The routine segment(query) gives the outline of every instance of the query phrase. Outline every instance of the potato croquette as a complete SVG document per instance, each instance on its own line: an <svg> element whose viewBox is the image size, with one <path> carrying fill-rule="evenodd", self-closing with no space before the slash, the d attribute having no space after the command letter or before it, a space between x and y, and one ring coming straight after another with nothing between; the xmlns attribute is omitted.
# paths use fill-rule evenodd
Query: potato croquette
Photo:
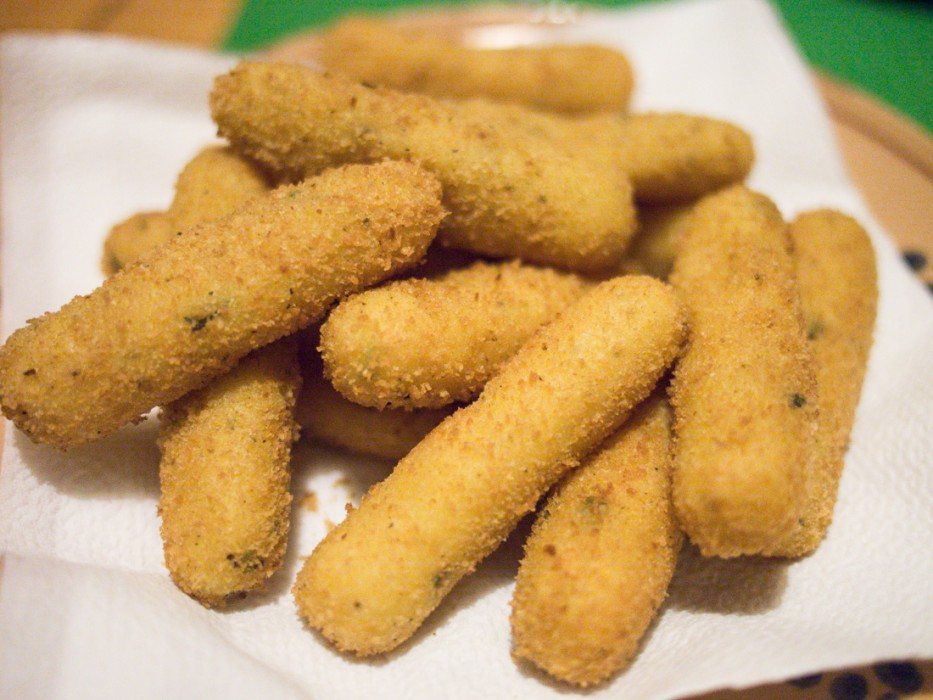
<svg viewBox="0 0 933 700"><path fill-rule="evenodd" d="M815 425L816 387L801 314L800 301L786 228L776 207L765 197L739 186L706 198L697 205L686 226L671 281L684 299L690 320L690 341L675 373L671 389L675 418L674 506L682 528L704 555L725 557L766 552L786 537L794 526L803 506L811 465Z"/></svg>
<svg viewBox="0 0 933 700"><path fill-rule="evenodd" d="M817 548L831 523L845 454L855 415L872 340L878 297L875 257L870 239L862 227L850 217L832 210L818 210L803 214L790 225L790 231L808 341L812 353L819 393L819 403L814 466L808 497L801 516L801 523L791 537L780 544L772 553L792 557L806 555Z"/></svg>
<svg viewBox="0 0 933 700"><path fill-rule="evenodd" d="M326 375L341 394L355 403L374 408L435 408L474 399L491 376L541 326L582 296L588 285L575 275L513 263L492 264L481 262L432 280L403 280L347 298L334 309L321 329L321 349Z"/></svg>
<svg viewBox="0 0 933 700"><path fill-rule="evenodd" d="M75 298L58 312L46 314L14 333L0 350L0 400L5 415L35 441L66 448L108 434L152 408L174 400L230 369L245 354L316 321L338 298L376 283L422 258L444 213L439 201L440 185L432 175L409 163L387 162L383 164L338 168L294 186L283 187L224 218L196 226L152 253L150 257L118 273L89 295Z"/></svg>
<svg viewBox="0 0 933 700"><path fill-rule="evenodd" d="M324 538L305 563L293 590L301 615L341 650L367 655L388 651L408 639L454 585L495 549L549 487L619 426L633 407L644 399L679 351L685 332L685 314L675 292L655 279L634 276L617 278L597 286L550 324L540 329L486 386L479 400L449 417L401 460L388 478L371 489L358 508Z"/></svg>
<svg viewBox="0 0 933 700"><path fill-rule="evenodd" d="M315 376L306 375L296 410L296 418L303 431L322 443L387 460L397 461L403 457L443 420L453 412L453 407L442 409L408 411L401 409L378 410L361 406L344 398L319 373Z"/></svg>
<svg viewBox="0 0 933 700"><path fill-rule="evenodd" d="M673 266L684 227L689 217L695 202L690 202L685 204L649 207L644 207L639 210L639 226L622 263L622 269L632 269L662 279L667 279Z"/></svg>
<svg viewBox="0 0 933 700"><path fill-rule="evenodd" d="M597 45L578 45L497 49L477 49L423 35L416 36L387 22L352 16L336 24L321 37L320 60L326 68L362 82L384 86L406 92L416 92L442 97L460 98L481 96L504 102L522 103L544 110L573 114L601 111L622 111L627 107L633 87L633 73L627 58L617 51Z"/></svg>
<svg viewBox="0 0 933 700"><path fill-rule="evenodd" d="M228 147L213 146L204 149L186 165L176 181L174 198L167 212L145 212L134 216L114 227L105 242L104 271L108 276L139 259L145 254L170 240L177 232L186 230L197 224L226 216L252 198L267 193L269 189L267 182L256 166L243 159Z"/></svg>
<svg viewBox="0 0 933 700"><path fill-rule="evenodd" d="M109 277L138 259L151 250L167 242L175 233L171 220L164 212L149 211L135 214L112 227L105 241L102 268L104 273Z"/></svg>
<svg viewBox="0 0 933 700"><path fill-rule="evenodd" d="M232 371L173 403L163 412L159 443L162 453L160 468L162 533L166 564L175 583L185 592L209 607L222 607L230 596L260 588L283 562L289 524L289 462L291 446L297 436L294 420L294 409L300 381L294 340L288 338L259 350L243 359Z"/></svg>
<svg viewBox="0 0 933 700"><path fill-rule="evenodd" d="M167 212L177 230L184 231L198 224L228 215L252 198L264 195L269 191L269 184L265 176L256 165L246 160L229 147L213 146L204 149L183 168L176 181L174 198Z"/></svg>
<svg viewBox="0 0 933 700"><path fill-rule="evenodd" d="M238 149L281 174L300 178L335 164L392 158L415 161L437 175L443 186L444 206L452 212L443 223L440 238L446 245L494 257L513 257L561 268L585 271L607 270L618 263L635 223L630 183L621 166L597 168L547 139L537 137L506 119L491 119L489 107L474 115L469 106L443 102L424 96L369 88L340 78L321 75L303 66L284 64L242 63L227 75L217 78L211 98L212 113L221 133Z"/></svg>
<svg viewBox="0 0 933 700"><path fill-rule="evenodd" d="M526 544L513 595L511 620L514 657L528 659L555 678L583 687L601 682L627 665L666 595L682 540L671 505L670 411L662 397L654 396L641 406L626 424L560 484L538 516Z"/></svg>
<svg viewBox="0 0 933 700"><path fill-rule="evenodd" d="M647 113L620 119L621 128L619 136L620 156L631 178L637 201L644 203L660 204L690 200L743 180L748 175L754 160L752 140L745 131L728 122L712 118L672 113ZM590 131L602 129L599 120L594 120Z"/></svg>

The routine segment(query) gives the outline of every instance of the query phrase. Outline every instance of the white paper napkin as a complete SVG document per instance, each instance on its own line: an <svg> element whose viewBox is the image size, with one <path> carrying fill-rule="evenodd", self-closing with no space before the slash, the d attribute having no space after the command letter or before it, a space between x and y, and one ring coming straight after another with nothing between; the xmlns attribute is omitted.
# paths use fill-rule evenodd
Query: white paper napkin
<svg viewBox="0 0 933 700"><path fill-rule="evenodd" d="M755 560L707 561L686 549L667 604L632 668L594 695L646 698L668 697L728 686L745 686L878 659L933 656L930 456L933 451L933 305L926 290L912 277L846 177L829 125L804 66L766 3L749 0L709 0L592 15L580 25L546 35L548 40L600 42L624 48L636 65L638 109L684 110L732 119L752 132L759 157L751 183L774 198L788 218L807 208L832 205L852 213L869 227L877 249L881 295L875 342L834 523L827 540L815 555L793 564ZM0 550L6 553L0 592L0 696L17 698L312 697L546 698L564 691L510 660L508 606L521 538L514 537L456 589L409 644L382 660L359 662L342 657L301 624L288 591L301 562L344 508L392 466L300 445L295 458L295 500L312 488L321 502L317 513L295 505L288 560L266 591L225 612L209 612L174 589L163 566L156 511L158 488L154 420L65 454L34 445L7 425L0 478ZM176 172L214 133L205 100L212 77L233 64L227 57L113 39L12 36L0 41L0 209L2 213L3 335L100 283L99 252L108 226L136 210L167 206Z"/></svg>

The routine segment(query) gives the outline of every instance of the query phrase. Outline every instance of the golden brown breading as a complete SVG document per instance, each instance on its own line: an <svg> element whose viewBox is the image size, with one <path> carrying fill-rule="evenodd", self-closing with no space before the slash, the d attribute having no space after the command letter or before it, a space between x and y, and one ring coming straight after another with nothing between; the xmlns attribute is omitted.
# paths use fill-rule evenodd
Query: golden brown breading
<svg viewBox="0 0 933 700"><path fill-rule="evenodd" d="M217 78L211 98L212 112L221 134L240 150L284 175L306 176L333 164L394 158L414 160L436 174L444 186L444 203L451 213L442 226L441 239L446 245L496 257L514 257L563 268L591 271L608 269L618 262L635 224L630 182L620 165L594 169L585 158L572 156L568 150L504 119L491 119L489 108L475 115L468 106L382 89L371 89L340 78L321 75L299 65L242 63L227 75Z"/></svg>
<svg viewBox="0 0 933 700"><path fill-rule="evenodd" d="M105 240L102 267L104 274L110 276L139 259L146 253L170 240L175 232L171 220L164 212L148 211L135 214L113 226Z"/></svg>
<svg viewBox="0 0 933 700"><path fill-rule="evenodd" d="M639 210L639 223L638 228L621 266L621 270L634 270L662 279L667 279L673 266L684 227L695 203L689 202L684 204L648 207L644 207Z"/></svg>
<svg viewBox="0 0 933 700"><path fill-rule="evenodd" d="M875 256L868 234L850 217L832 210L817 210L800 215L789 227L806 328L815 368L819 399L814 468L807 500L802 512L802 522L790 538L780 543L771 553L786 556L802 556L816 549L831 523L845 454L858 402L872 340L878 297Z"/></svg>
<svg viewBox="0 0 933 700"><path fill-rule="evenodd" d="M621 159L630 175L637 200L644 203L661 204L693 199L745 179L754 162L754 151L751 139L745 131L728 122L712 118L672 113L645 113L621 119L619 138ZM596 119L591 122L596 130L603 128Z"/></svg>
<svg viewBox="0 0 933 700"><path fill-rule="evenodd" d="M452 413L455 408L407 410L399 409L378 410L361 406L343 398L319 372L314 376L306 375L296 410L296 418L304 433L323 443L379 458L397 461L403 457L444 419Z"/></svg>
<svg viewBox="0 0 933 700"><path fill-rule="evenodd" d="M289 462L291 446L297 436L293 412L301 380L294 339L288 338L258 350L245 358L229 373L172 403L162 414L160 479L162 491L159 505L166 564L174 582L185 592L209 607L221 607L231 596L260 588L283 562L289 524Z"/></svg>
<svg viewBox="0 0 933 700"><path fill-rule="evenodd" d="M681 203L743 180L748 175L754 160L754 149L749 135L735 124L713 118L677 113L648 113L627 115L601 114L579 118L567 118L513 105L501 105L478 99L465 101L461 108L480 119L484 117L506 123L535 137L547 140L575 156L588 161L594 169L613 168L621 164L630 176L636 201L647 204Z"/></svg>
<svg viewBox="0 0 933 700"><path fill-rule="evenodd" d="M321 37L321 62L330 70L342 73L355 80L405 91L454 98L482 96L505 102L523 103L540 109L573 114L600 111L621 111L626 108L633 88L633 73L627 58L618 51L598 45L579 45L493 49L476 49L424 35L415 36L387 22L358 16L342 20Z"/></svg>
<svg viewBox="0 0 933 700"><path fill-rule="evenodd" d="M671 392L676 422L674 501L680 525L704 554L726 557L765 552L786 537L795 525L803 505L812 459L815 424L816 386L804 332L799 296L785 223L770 199L736 186L700 201L687 223L671 281L686 303L690 321L690 341L674 375Z"/></svg>
<svg viewBox="0 0 933 700"><path fill-rule="evenodd" d="M429 173L409 163L386 163L335 169L300 184L282 188L223 219L198 225L154 252L151 257L116 274L90 295L76 298L55 313L45 315L12 334L0 351L0 397L4 414L34 440L67 448L109 433L156 405L171 402L228 370L245 354L316 321L339 297L373 284L422 258L443 215L439 183Z"/></svg>
<svg viewBox="0 0 933 700"><path fill-rule="evenodd" d="M266 194L270 188L266 177L255 164L248 161L228 146L210 146L200 151L183 169L176 180L174 197L166 213L177 230L184 231L202 222L220 218L233 212L250 199Z"/></svg>
<svg viewBox="0 0 933 700"><path fill-rule="evenodd" d="M338 304L321 328L321 350L326 375L341 394L355 403L374 408L435 408L474 399L491 376L540 327L582 296L589 285L575 275L524 265L516 262L495 264L480 262L431 280L403 280L357 294Z"/></svg>
<svg viewBox="0 0 933 700"><path fill-rule="evenodd" d="M670 410L661 394L648 399L627 422L576 470L564 479L538 515L526 544L513 595L511 621L515 658L526 658L556 678L583 687L601 682L627 665L666 594L682 541L671 502Z"/></svg>
<svg viewBox="0 0 933 700"><path fill-rule="evenodd" d="M340 649L366 655L388 651L408 639L454 585L496 547L552 484L619 426L631 409L645 397L679 352L685 332L685 314L673 290L653 278L630 276L601 283L551 323L539 330L487 385L479 399L443 422L405 457L386 480L372 488L359 507L325 537L305 563L293 590L301 615Z"/></svg>
<svg viewBox="0 0 933 700"><path fill-rule="evenodd" d="M176 181L174 198L167 212L146 212L135 215L113 227L104 244L104 271L108 276L139 259L145 254L170 240L175 233L186 230L197 224L226 216L251 198L265 194L270 190L265 177L254 164L247 161L228 147L212 146L202 150L183 169Z"/></svg>

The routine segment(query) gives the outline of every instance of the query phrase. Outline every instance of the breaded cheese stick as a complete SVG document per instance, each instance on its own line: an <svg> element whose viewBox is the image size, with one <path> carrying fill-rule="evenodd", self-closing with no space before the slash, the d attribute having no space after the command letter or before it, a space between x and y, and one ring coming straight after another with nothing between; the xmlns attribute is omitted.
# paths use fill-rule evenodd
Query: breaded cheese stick
<svg viewBox="0 0 933 700"><path fill-rule="evenodd" d="M113 228L105 241L104 272L110 275L140 258L151 250L167 242L172 236L197 224L226 216L253 197L265 195L270 189L264 176L255 165L247 161L228 147L212 146L202 150L182 170L176 181L174 198L167 212L145 212L131 217Z"/></svg>
<svg viewBox="0 0 933 700"><path fill-rule="evenodd" d="M171 220L163 211L148 211L135 214L113 226L105 240L102 267L104 273L109 277L138 259L151 250L167 242L173 236L174 232Z"/></svg>
<svg viewBox="0 0 933 700"><path fill-rule="evenodd" d="M667 279L673 266L684 227L696 202L689 202L685 204L647 207L640 208L638 229L622 262L622 269L632 269L662 279Z"/></svg>
<svg viewBox="0 0 933 700"><path fill-rule="evenodd" d="M693 199L746 179L754 160L754 151L751 139L745 131L726 121L705 117L674 113L645 113L619 119L620 156L631 178L637 201L645 203L662 204ZM591 133L604 130L607 118L597 118L584 128Z"/></svg>
<svg viewBox="0 0 933 700"><path fill-rule="evenodd" d="M878 297L875 256L869 236L856 221L840 212L825 209L804 213L792 223L789 230L794 249L794 258L808 339L813 358L819 392L819 401L814 466L808 497L797 528L791 537L780 543L771 553L795 557L815 551L831 523L846 450L855 415L872 340Z"/></svg>
<svg viewBox="0 0 933 700"><path fill-rule="evenodd" d="M804 332L799 296L786 228L776 208L766 197L736 186L700 201L686 226L671 280L686 304L690 321L690 341L674 375L670 393L675 413L675 445L674 502L680 525L704 555L726 557L767 552L790 534L803 507L812 456L815 425L816 386Z"/></svg>
<svg viewBox="0 0 933 700"><path fill-rule="evenodd" d="M415 36L388 22L358 16L341 20L321 37L320 59L325 67L359 81L404 91L456 98L483 96L499 101L526 104L540 109L572 114L600 111L622 111L627 107L633 87L633 73L627 58L618 51L599 45L579 45L493 49L477 49L423 35Z"/></svg>
<svg viewBox="0 0 933 700"><path fill-rule="evenodd" d="M162 453L160 466L162 534L166 564L174 582L185 592L209 607L221 607L233 595L261 588L283 561L289 524L289 461L292 444L297 436L293 412L301 381L294 339L286 338L246 356L231 372L176 401L163 411L159 442Z"/></svg>
<svg viewBox="0 0 933 700"><path fill-rule="evenodd" d="M245 159L228 146L215 145L202 149L183 169L176 180L174 197L166 213L177 230L184 231L200 223L228 215L254 197L265 195L270 188L266 177L255 164Z"/></svg>
<svg viewBox="0 0 933 700"><path fill-rule="evenodd" d="M496 264L480 262L432 280L414 279L394 282L345 299L331 313L321 329L321 351L326 375L341 394L357 404L374 408L436 408L473 399L502 363L511 357L534 332L583 295L589 285L577 276L513 262Z"/></svg>
<svg viewBox="0 0 933 700"><path fill-rule="evenodd" d="M42 316L14 333L0 350L0 400L5 415L34 440L66 448L109 433L156 405L169 403L228 370L245 354L314 322L337 298L382 280L421 259L443 215L438 181L426 171L407 163L389 162L376 165L342 167L296 185L281 188L222 219L198 225L155 251L150 258L115 275L90 295L75 298L59 311Z"/></svg>
<svg viewBox="0 0 933 700"><path fill-rule="evenodd" d="M618 427L632 408L644 398L679 351L685 332L684 312L673 290L655 279L633 276L603 282L533 336L487 385L479 399L448 418L402 459L388 478L371 489L358 508L324 538L305 563L293 590L301 615L341 650L367 655L388 651L408 639L454 585L495 549L552 484Z"/></svg>
<svg viewBox="0 0 933 700"><path fill-rule="evenodd" d="M601 682L627 665L666 595L682 540L671 502L670 411L662 395L649 398L616 433L561 482L538 515L524 551L513 595L511 621L514 657L528 659L555 678L583 687Z"/></svg>
<svg viewBox="0 0 933 700"><path fill-rule="evenodd" d="M489 108L476 115L467 107L422 96L368 88L342 78L320 75L302 66L286 64L242 63L230 73L217 79L211 97L212 112L220 131L237 149L282 174L301 177L338 163L370 161L386 158L412 159L436 174L443 185L444 203L451 213L443 223L441 239L448 246L495 257L514 257L567 269L587 271L606 270L618 262L635 224L630 184L621 166L594 168L585 159L504 119L491 119Z"/></svg>
<svg viewBox="0 0 933 700"><path fill-rule="evenodd" d="M411 411L400 409L378 410L361 406L348 400L338 393L327 380L318 374L312 377L305 375L305 381L296 410L296 418L303 431L321 442L358 453L395 461L403 457L430 432L455 410L453 406L440 409L422 409Z"/></svg>

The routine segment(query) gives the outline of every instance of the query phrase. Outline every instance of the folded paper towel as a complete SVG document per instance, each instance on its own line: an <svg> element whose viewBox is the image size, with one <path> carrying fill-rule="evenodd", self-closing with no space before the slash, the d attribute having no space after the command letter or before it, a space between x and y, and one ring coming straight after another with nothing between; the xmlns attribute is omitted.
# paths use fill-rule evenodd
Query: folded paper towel
<svg viewBox="0 0 933 700"><path fill-rule="evenodd" d="M842 484L836 521L819 552L799 562L706 560L686 549L667 603L631 669L593 694L643 698L676 696L724 686L743 686L883 658L933 655L933 601L928 582L933 570L930 455L933 451L933 303L868 213L845 173L826 117L804 67L767 4L750 0L704 0L629 11L587 14L578 25L542 32L513 31L520 40L592 41L620 47L631 56L638 75L636 109L683 110L731 119L751 131L759 157L751 184L773 197L787 217L816 206L837 206L867 224L877 248L881 294L876 340ZM163 566L155 505L158 495L155 421L149 421L65 454L34 445L7 425L0 478L0 549L6 554L0 590L0 694L5 697L420 697L553 697L559 689L509 657L508 605L522 535L518 533L454 591L411 642L384 660L357 663L334 652L299 622L288 589L300 563L351 499L388 472L390 465L302 446L296 451L294 528L288 561L267 590L222 613L207 611L174 589ZM108 226L136 210L166 207L177 170L215 133L206 108L211 78L232 66L231 58L111 39L11 36L0 41L0 211L2 215L3 335L100 283L100 247ZM315 512L300 507L301 495L315 490L320 504ZM498 28L496 42L508 41L509 28Z"/></svg>

